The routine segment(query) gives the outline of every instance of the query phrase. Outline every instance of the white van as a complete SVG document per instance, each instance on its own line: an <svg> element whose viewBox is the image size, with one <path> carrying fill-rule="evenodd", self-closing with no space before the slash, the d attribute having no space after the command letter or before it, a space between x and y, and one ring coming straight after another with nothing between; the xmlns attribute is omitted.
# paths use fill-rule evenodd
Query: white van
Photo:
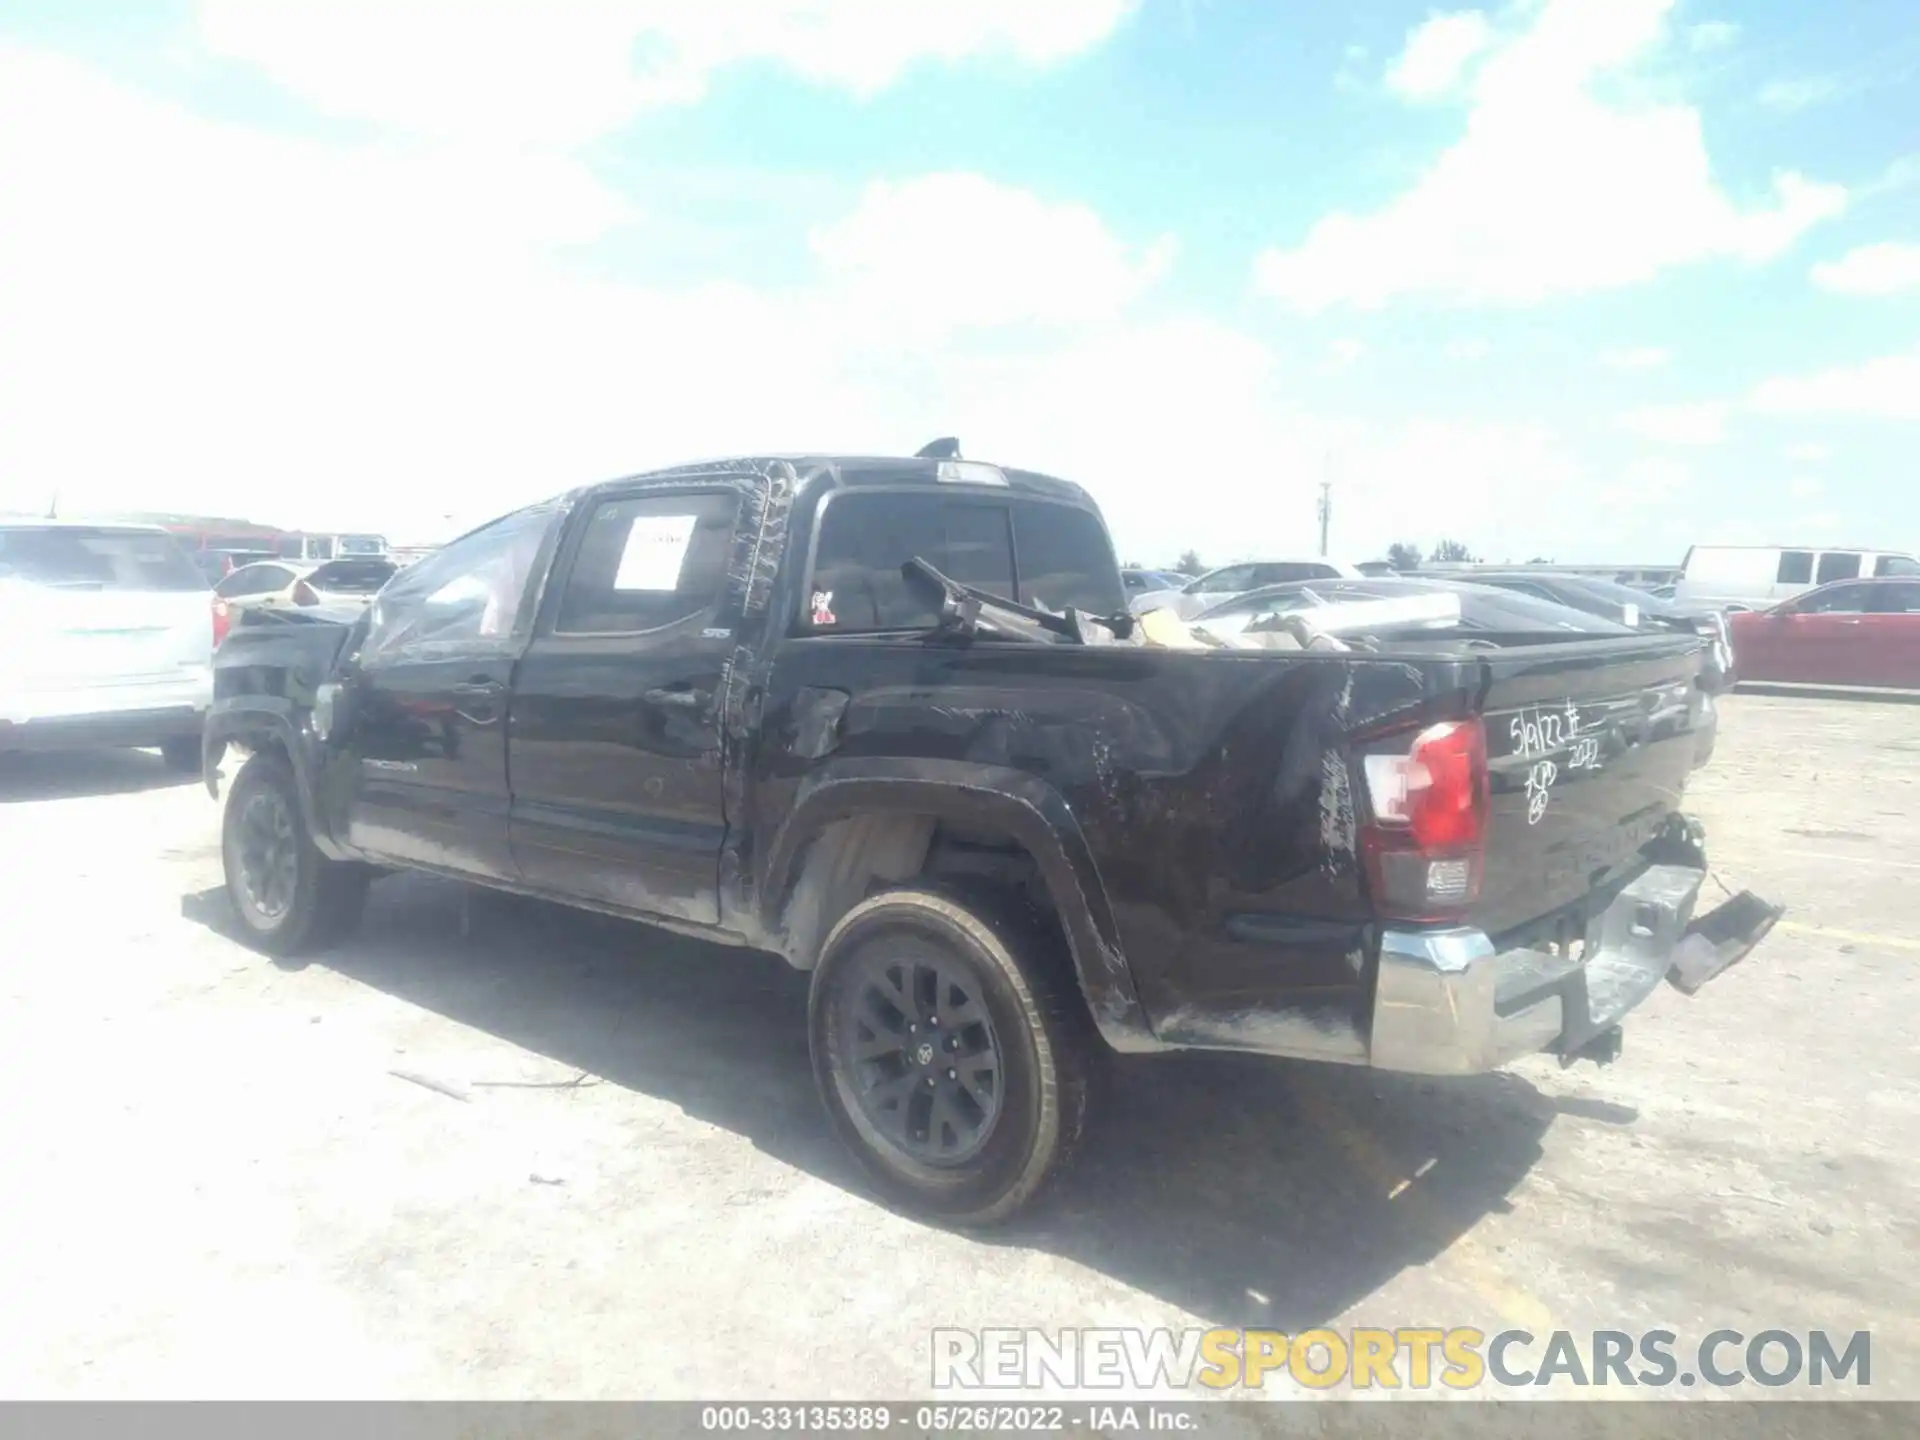
<svg viewBox="0 0 1920 1440"><path fill-rule="evenodd" d="M160 747L167 765L186 772L200 769L202 727L212 694L213 598L207 581L172 537L157 527L91 524L54 520L0 520L0 752L94 747Z"/></svg>
<svg viewBox="0 0 1920 1440"><path fill-rule="evenodd" d="M1696 546L1689 549L1673 598L1677 603L1762 611L1820 585L1850 579L1920 576L1920 560L1908 553L1858 549L1721 546Z"/></svg>

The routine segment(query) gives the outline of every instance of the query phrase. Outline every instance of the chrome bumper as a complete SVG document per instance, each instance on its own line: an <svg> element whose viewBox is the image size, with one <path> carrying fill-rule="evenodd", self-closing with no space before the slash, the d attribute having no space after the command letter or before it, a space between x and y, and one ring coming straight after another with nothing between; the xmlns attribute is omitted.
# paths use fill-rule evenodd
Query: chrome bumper
<svg viewBox="0 0 1920 1440"><path fill-rule="evenodd" d="M1473 928L1432 931L1387 930L1383 935L1367 1058L1372 1067L1419 1074L1450 1075L1485 1072L1525 1055L1549 1049L1569 1059L1605 1036L1683 960L1688 994L1749 953L1782 913L1745 895L1696 922L1689 923L1706 871L1686 866L1656 864L1623 889L1587 926L1583 953L1571 956L1526 947L1498 952L1486 934Z"/></svg>

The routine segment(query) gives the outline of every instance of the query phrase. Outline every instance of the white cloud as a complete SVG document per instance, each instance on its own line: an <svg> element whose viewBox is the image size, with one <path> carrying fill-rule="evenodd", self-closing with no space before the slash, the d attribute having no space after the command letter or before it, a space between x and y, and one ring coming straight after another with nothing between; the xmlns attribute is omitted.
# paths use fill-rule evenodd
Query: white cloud
<svg viewBox="0 0 1920 1440"><path fill-rule="evenodd" d="M867 96L893 85L917 62L1006 57L1028 66L1055 63L1100 43L1129 15L1138 0L974 0L959 6L904 0L628 0L481 0L200 0L201 33L214 54L255 65L281 85L329 113L431 134L571 144L608 132L644 107L700 99L715 72L753 62L777 64L813 82Z"/></svg>
<svg viewBox="0 0 1920 1440"><path fill-rule="evenodd" d="M1601 485L1594 497L1599 504L1611 508L1670 505L1686 493L1694 484L1694 474L1690 466L1669 457L1653 456L1639 459L1628 464L1610 481Z"/></svg>
<svg viewBox="0 0 1920 1440"><path fill-rule="evenodd" d="M1477 10L1433 15L1409 33L1405 46L1386 71L1387 87L1410 100L1431 100L1457 91L1473 62L1491 46L1494 36L1485 13Z"/></svg>
<svg viewBox="0 0 1920 1440"><path fill-rule="evenodd" d="M680 281L566 258L576 246L648 221L570 160L507 147L302 141L214 122L36 53L0 48L0 274L34 276L33 286L0 287L0 505L39 509L56 490L68 512L162 507L427 539L568 485L703 455L760 450L910 450L935 434L960 434L970 453L1047 468L1090 485L1124 547L1161 560L1189 544L1212 556L1250 546L1311 549L1317 478L1336 476L1336 543L1365 555L1400 537L1459 530L1461 515L1526 517L1514 549L1573 545L1529 499L1541 484L1578 484L1581 466L1551 430L1434 417L1334 417L1301 411L1271 347L1235 326L1174 308L1152 288L1170 253L1166 242L1122 239L1086 208L959 174L876 185L843 215L812 230L812 270L784 288ZM1498 519L1466 538L1491 547Z"/></svg>
<svg viewBox="0 0 1920 1440"><path fill-rule="evenodd" d="M1709 52L1727 48L1737 42L1741 34L1741 27L1736 23L1724 21L1707 21L1691 25L1686 32L1688 46L1696 52Z"/></svg>
<svg viewBox="0 0 1920 1440"><path fill-rule="evenodd" d="M1827 415L1874 419L1920 420L1920 351L1879 357L1857 365L1830 369L1799 377L1779 377L1763 382L1754 390L1749 403L1754 410L1769 414L1795 416Z"/></svg>
<svg viewBox="0 0 1920 1440"><path fill-rule="evenodd" d="M1410 295L1477 302L1522 303L1637 284L1675 266L1714 259L1760 262L1779 256L1811 226L1844 208L1846 191L1787 172L1775 174L1770 200L1742 206L1716 184L1696 109L1635 99L1619 83L1662 50L1671 0L1542 0L1525 32L1496 45L1472 75L1464 133L1408 191L1370 215L1336 212L1317 221L1297 248L1268 250L1256 261L1256 288L1305 313L1343 304L1372 309Z"/></svg>
<svg viewBox="0 0 1920 1440"><path fill-rule="evenodd" d="M1725 437L1725 425L1730 406L1719 402L1694 403L1642 407L1620 416L1617 422L1620 428L1647 440L1669 445L1698 447L1719 444Z"/></svg>
<svg viewBox="0 0 1920 1440"><path fill-rule="evenodd" d="M1357 338L1343 338L1331 341L1327 347L1327 357L1322 368L1324 373L1335 374L1351 370L1366 353L1367 345Z"/></svg>
<svg viewBox="0 0 1920 1440"><path fill-rule="evenodd" d="M1672 353L1661 347L1627 347L1604 350L1598 356L1599 363L1607 368L1625 371L1645 370L1662 367L1670 361Z"/></svg>
<svg viewBox="0 0 1920 1440"><path fill-rule="evenodd" d="M1759 96L1760 103L1768 108L1785 113L1791 113L1812 107L1834 96L1841 88L1837 80L1829 77L1807 77L1798 79L1771 82L1762 87Z"/></svg>
<svg viewBox="0 0 1920 1440"><path fill-rule="evenodd" d="M1158 280L1174 259L1175 243L1166 236L1143 248L1129 247L1111 233L1097 214L1083 205L1051 202L972 174L952 173L871 185L853 213L812 233L811 243L829 282L854 297L865 310L921 334L995 328L1017 323L1072 324L1109 317Z"/></svg>
<svg viewBox="0 0 1920 1440"><path fill-rule="evenodd" d="M1836 261L1816 265L1812 271L1813 283L1822 289L1841 294L1875 296L1920 289L1920 244L1886 242L1855 248Z"/></svg>
<svg viewBox="0 0 1920 1440"><path fill-rule="evenodd" d="M1785 453L1788 459L1799 463L1812 464L1824 463L1832 458L1833 451L1828 445L1808 442L1796 444L1788 447Z"/></svg>
<svg viewBox="0 0 1920 1440"><path fill-rule="evenodd" d="M1824 482L1817 477L1807 476L1799 476L1789 480L1788 493L1794 499L1808 499L1820 495L1824 489Z"/></svg>
<svg viewBox="0 0 1920 1440"><path fill-rule="evenodd" d="M1490 343L1482 339L1468 339L1450 342L1446 347L1444 353L1448 359L1460 361L1471 361L1485 358L1491 351Z"/></svg>

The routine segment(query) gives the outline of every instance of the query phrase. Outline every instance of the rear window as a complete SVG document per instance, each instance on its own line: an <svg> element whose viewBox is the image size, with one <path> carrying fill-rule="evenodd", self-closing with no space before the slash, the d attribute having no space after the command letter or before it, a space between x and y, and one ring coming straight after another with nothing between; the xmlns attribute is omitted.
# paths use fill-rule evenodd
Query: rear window
<svg viewBox="0 0 1920 1440"><path fill-rule="evenodd" d="M1313 562L1261 562L1253 567L1252 585L1265 586L1292 582L1339 577L1340 572L1331 565Z"/></svg>
<svg viewBox="0 0 1920 1440"><path fill-rule="evenodd" d="M1125 612L1125 602L1111 559L1111 546L1096 515L1068 505L1016 501L1012 507L1015 534L1018 598L1025 603L1061 612L1072 607L1098 616Z"/></svg>
<svg viewBox="0 0 1920 1440"><path fill-rule="evenodd" d="M936 622L932 609L909 591L900 569L910 558L922 558L953 580L998 596L1058 611L1073 607L1102 615L1125 610L1120 579L1105 532L1093 514L1071 506L1020 499L1005 501L922 493L845 491L827 501L820 520L806 618L815 629L863 630L926 629Z"/></svg>
<svg viewBox="0 0 1920 1440"><path fill-rule="evenodd" d="M0 527L0 579L11 578L49 587L130 591L190 592L207 590L210 583L173 539L164 533L102 527Z"/></svg>
<svg viewBox="0 0 1920 1440"><path fill-rule="evenodd" d="M356 595L377 593L397 571L398 567L388 561L344 560L321 565L306 578L310 586L319 591Z"/></svg>

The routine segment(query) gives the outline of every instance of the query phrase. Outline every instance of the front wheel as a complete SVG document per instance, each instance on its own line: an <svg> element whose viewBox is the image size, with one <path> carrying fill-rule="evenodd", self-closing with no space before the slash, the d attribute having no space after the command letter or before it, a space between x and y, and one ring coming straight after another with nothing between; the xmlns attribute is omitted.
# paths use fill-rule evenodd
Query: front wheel
<svg viewBox="0 0 1920 1440"><path fill-rule="evenodd" d="M1066 1168L1087 1126L1097 1041L1058 943L995 902L904 888L873 896L848 911L828 936L813 978L809 1006L810 1043L817 1082L837 1131L880 1188L903 1206L961 1223L983 1225L1009 1218Z"/></svg>
<svg viewBox="0 0 1920 1440"><path fill-rule="evenodd" d="M369 873L363 866L327 859L315 846L302 817L293 772L281 756L265 753L252 756L241 769L230 792L223 823L223 862L227 891L243 938L262 951L277 956L294 956L344 937L358 924L365 903Z"/></svg>

